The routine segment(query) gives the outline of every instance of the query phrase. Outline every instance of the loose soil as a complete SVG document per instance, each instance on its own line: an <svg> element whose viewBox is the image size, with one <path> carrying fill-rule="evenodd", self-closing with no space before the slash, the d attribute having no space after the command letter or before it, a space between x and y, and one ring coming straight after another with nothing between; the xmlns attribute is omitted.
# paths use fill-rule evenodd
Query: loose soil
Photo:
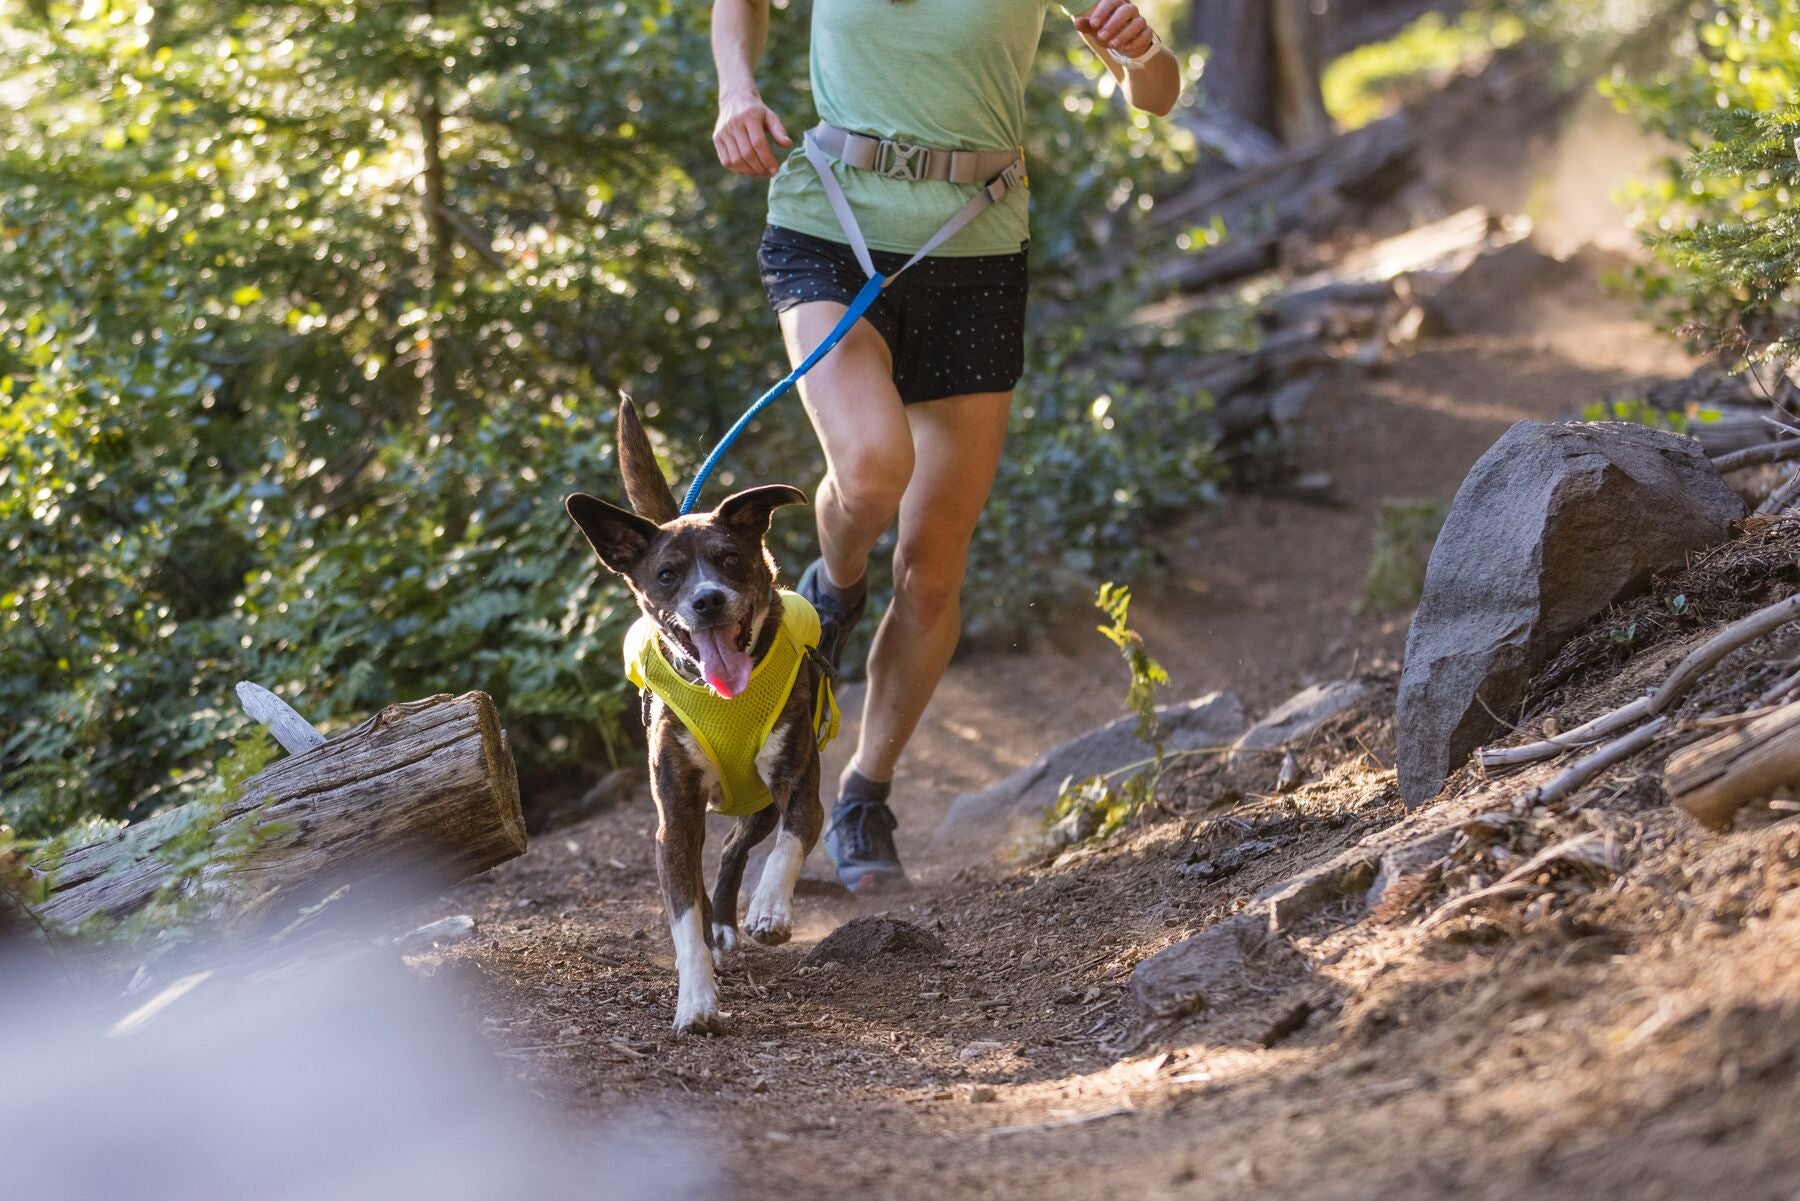
<svg viewBox="0 0 1800 1201"><path fill-rule="evenodd" d="M1158 808L1103 845L1009 859L998 846L933 847L929 834L954 794L994 781L1055 741L1117 716L1125 682L1115 653L1074 613L1026 653L971 656L953 667L909 754L900 797L902 847L920 886L897 899L857 902L809 867L792 945L738 952L721 974L730 1033L708 1039L671 1036L675 975L653 874L653 812L643 796L535 842L529 854L444 898L443 911L475 914L478 938L414 962L463 986L490 1040L528 1086L584 1115L651 1117L673 1125L722 1170L730 1197L1085 1198L1764 1198L1792 1201L1800 1187L1800 1114L1792 1085L1800 1034L1800 830L1772 815L1729 837L1704 834L1664 804L1653 770L1627 763L1577 812L1515 816L1509 803L1531 780L1470 783L1463 796L1408 817L1396 801L1390 708L1383 699L1336 721L1302 750L1303 787L1273 797L1273 765L1186 764ZM1163 535L1164 573L1140 584L1133 619L1186 695L1229 688L1260 709L1311 680L1395 672L1407 617L1357 614L1378 506L1386 498L1448 500L1472 461L1514 420L1574 416L1586 403L1690 368L1677 347L1651 333L1588 272L1531 295L1495 297L1492 328L1417 344L1374 375L1330 379L1311 409L1299 466L1334 476L1336 505L1242 496ZM1416 889L1370 914L1354 896L1314 912L1198 1014L1157 1025L1135 1011L1126 986L1136 963L1244 908L1259 892L1366 840L1376 844L1492 811ZM1434 906L1561 838L1596 830L1616 844L1622 875L1562 877L1543 898L1423 928ZM1569 148L1540 135L1443 120L1443 207L1467 203L1505 154L1537 175L1557 172ZM944 953L808 964L806 951L845 920L877 912L914 923L943 941ZM1572 671L1546 694L1549 711L1593 710L1608 673ZM1466 173L1471 128L1504 142ZM1555 105L1520 105L1536 121Z"/></svg>

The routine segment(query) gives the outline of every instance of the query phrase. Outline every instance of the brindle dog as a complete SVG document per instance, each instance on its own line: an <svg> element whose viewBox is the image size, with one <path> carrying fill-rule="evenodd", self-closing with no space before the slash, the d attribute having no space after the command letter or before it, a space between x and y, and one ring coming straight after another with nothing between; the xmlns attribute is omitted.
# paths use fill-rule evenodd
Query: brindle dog
<svg viewBox="0 0 1800 1201"><path fill-rule="evenodd" d="M779 825L779 833L746 914L745 932L757 942L775 946L790 939L792 899L802 864L821 834L820 762L812 723L821 670L810 655L755 765L775 803L738 821L723 849L719 874L710 904L704 890L702 859L707 805L720 788L716 771L679 718L653 695L645 703L653 797L658 811L657 866L675 949L678 976L677 1033L720 1029L715 967L737 943L737 899L748 852ZM679 516L677 501L664 479L634 405L626 399L618 416L618 459L632 513L585 493L569 496L565 507L607 567L625 579L643 612L655 622L665 655L678 671L728 697L741 693L775 637L782 621L773 560L764 543L774 508L807 502L801 490L783 484L753 488L727 497L710 513Z"/></svg>

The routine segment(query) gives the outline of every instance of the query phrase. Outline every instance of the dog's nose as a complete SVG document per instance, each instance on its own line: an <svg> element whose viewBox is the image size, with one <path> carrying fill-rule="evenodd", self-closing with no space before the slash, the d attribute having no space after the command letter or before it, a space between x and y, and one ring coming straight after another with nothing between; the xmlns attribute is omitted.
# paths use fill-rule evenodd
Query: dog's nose
<svg viewBox="0 0 1800 1201"><path fill-rule="evenodd" d="M722 589L708 588L696 592L690 602L690 607L696 618L704 620L715 620L724 616L728 597Z"/></svg>

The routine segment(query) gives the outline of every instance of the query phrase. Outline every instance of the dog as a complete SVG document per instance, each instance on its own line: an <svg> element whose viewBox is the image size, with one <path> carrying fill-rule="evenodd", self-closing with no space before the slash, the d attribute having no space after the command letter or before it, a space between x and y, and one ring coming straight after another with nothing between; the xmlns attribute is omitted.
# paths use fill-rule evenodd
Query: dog
<svg viewBox="0 0 1800 1201"><path fill-rule="evenodd" d="M679 990L673 1028L681 1034L721 1031L716 969L738 943L738 898L747 855L773 831L777 837L745 916L744 933L762 945L780 945L792 936L792 901L802 864L820 837L824 819L820 795L820 714L827 709L836 730L829 675L816 650L808 650L753 762L769 802L739 818L723 849L718 876L710 901L705 893L702 860L707 808L718 806L730 779L670 701L646 688L643 695L652 791L658 817L657 871L675 951ZM776 567L765 543L775 509L807 502L801 490L784 484L759 486L729 496L710 512L681 516L632 401L620 405L617 426L618 462L630 511L584 493L570 495L564 507L606 567L624 579L644 616L636 628L694 696L702 686L722 698L742 697L801 609L818 625L804 601L776 589Z"/></svg>

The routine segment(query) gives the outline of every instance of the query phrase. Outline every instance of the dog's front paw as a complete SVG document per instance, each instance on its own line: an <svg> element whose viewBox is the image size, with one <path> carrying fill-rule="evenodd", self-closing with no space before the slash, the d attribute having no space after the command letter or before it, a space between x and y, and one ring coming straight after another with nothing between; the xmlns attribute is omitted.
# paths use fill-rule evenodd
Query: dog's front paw
<svg viewBox="0 0 1800 1201"><path fill-rule="evenodd" d="M776 946L788 942L792 936L792 920L790 910L784 905L771 905L764 909L754 907L745 924L745 932L751 939L764 946Z"/></svg>
<svg viewBox="0 0 1800 1201"><path fill-rule="evenodd" d="M724 1025L719 1011L717 993L712 990L696 991L694 995L683 994L679 997L673 1027L677 1035L723 1033Z"/></svg>
<svg viewBox="0 0 1800 1201"><path fill-rule="evenodd" d="M714 923L712 927L712 956L715 968L720 967L725 956L734 952L738 946L738 932L736 926L727 926Z"/></svg>

